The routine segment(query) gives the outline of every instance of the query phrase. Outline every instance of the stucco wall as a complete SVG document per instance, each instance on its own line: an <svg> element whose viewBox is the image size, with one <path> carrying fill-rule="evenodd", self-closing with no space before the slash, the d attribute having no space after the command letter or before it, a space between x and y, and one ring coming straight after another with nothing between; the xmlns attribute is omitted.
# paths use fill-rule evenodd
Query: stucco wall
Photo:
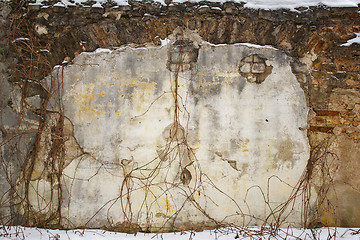
<svg viewBox="0 0 360 240"><path fill-rule="evenodd" d="M133 2L128 6L96 8L74 7L64 8L50 5L46 7L12 5L12 13L4 16L6 42L1 90L11 89L1 96L2 171L7 174L2 186L1 219L4 223L65 227L107 227L122 231L183 229L213 227L224 223L251 224L270 223L351 226L358 226L358 208L353 203L358 199L359 119L359 45L340 46L359 31L358 8L299 8L296 13L283 10L271 11L247 9L236 3L214 4L200 8L203 3L181 4L161 7L141 2ZM284 223L271 216L270 205L277 214L287 215L282 209L293 210ZM96 51L100 46L111 51ZM301 193L295 202L288 200ZM238 44L245 42L259 45ZM178 55L185 56L180 62ZM171 40L166 46L165 38Z"/></svg>
<svg viewBox="0 0 360 240"><path fill-rule="evenodd" d="M62 181L63 189L62 209L63 225L69 227L96 227L129 224L138 226L143 230L156 230L185 229L191 226L214 226L233 223L240 225L261 224L272 210L281 207L288 199L304 171L309 157L309 147L306 131L308 109L304 93L290 67L292 59L280 51L271 47L252 46L242 44L232 45L211 45L200 40L198 35L185 30L180 37L170 36L174 39L164 46L136 48L126 47L114 50L80 54L67 67L55 69L62 85L62 97L64 116L72 124L74 136L82 154L64 165ZM284 224L301 225L301 198L296 200L292 215L286 219ZM33 207L39 211L51 201L45 193L34 196L31 200ZM178 46L179 40L188 43L193 48L198 49L198 56L188 61L185 45ZM265 72L265 68L271 70L261 82L255 82L249 77L244 76L243 72L254 77ZM49 188L44 192L50 192L51 184L42 179L31 182L34 186L40 182ZM184 60L173 67L173 54ZM65 154L75 155L72 149L66 148ZM250 55L255 62L243 63ZM184 52L178 54L178 48L185 48ZM263 62L256 62L260 55ZM268 222L276 222L275 217Z"/></svg>

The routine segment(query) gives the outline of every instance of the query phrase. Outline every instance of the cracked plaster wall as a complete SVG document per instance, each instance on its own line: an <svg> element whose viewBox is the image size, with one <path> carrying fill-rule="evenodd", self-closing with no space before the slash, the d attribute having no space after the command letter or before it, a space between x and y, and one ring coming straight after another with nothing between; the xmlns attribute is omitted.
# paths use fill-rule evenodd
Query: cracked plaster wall
<svg viewBox="0 0 360 240"><path fill-rule="evenodd" d="M103 150L92 147L85 151L83 143L74 134L78 128L72 124L75 120L50 111L42 115L42 106L49 94L33 82L25 95L21 86L30 81L17 77L17 68L35 66L33 79L40 80L44 69L37 69L38 63L28 65L27 60L45 55L50 68L66 59L64 64L82 52L128 44L144 46L151 41L155 45L161 45L161 40L171 34L176 27L185 26L199 33L204 40L218 44L231 44L243 42L274 46L293 57L291 68L305 93L310 110L306 128L300 127L308 132L311 151L315 151L324 145L331 158L326 161L329 168L312 174L316 181L317 174L329 170L333 177L326 182L314 181L312 185L319 194L326 192L331 208L325 209L319 205L314 209L317 226L330 225L351 227L358 226L360 213L356 203L359 196L358 186L359 132L359 45L341 46L349 39L353 38L359 30L359 8L329 8L324 6L300 8L295 12L280 9L275 11L246 9L239 3L214 3L209 7L203 7L209 2L185 3L172 6L154 6L148 2L131 1L128 5L114 9L109 1L101 8L52 6L55 2L49 1L46 6L24 6L23 12L13 12L7 3L0 3L1 36L0 41L3 50L0 73L1 81L1 135L2 139L0 220L6 224L23 224L39 226L61 226L57 221L59 214L52 215L61 199L66 206L69 196L79 207L84 200L94 203L105 196L96 194L98 185L93 183L102 181L96 174L107 177L103 182L115 182L130 173L134 163L140 161L130 157L145 147L141 138L133 148L122 151L117 160L106 157L115 163L103 162L102 155L106 156L107 149L121 151L114 146L105 146ZM184 124L184 113L179 124L165 124L154 137L162 141L152 154L166 163L175 158L178 165L168 179L176 179L180 190L194 183L194 169L212 162L236 172L243 178L241 171L248 168L233 152L238 146L254 144L249 141L237 142L233 136L224 133L216 135L221 127L231 125L223 122L224 116L218 117L217 113L224 113L226 109L215 104L224 94L224 85L238 88L241 97L249 82L262 85L276 72L272 64L263 60L262 52L255 51L249 55L242 55L237 66L244 83L227 82L219 84L223 80L199 77L197 71L202 54L188 54L181 68L193 71L193 74L182 72L181 76L192 77L194 84L189 89L187 108L193 111L190 115L193 125ZM169 218L170 210L144 216L133 215L129 224L120 224L110 218L104 221L105 213L97 220L83 213L83 219L90 219L83 226L107 225L116 230L127 231L131 228L139 230L137 219L147 219L141 228L145 231L153 219ZM87 125L92 125L86 117L103 116L107 110L98 95L107 97L114 89L98 93L99 83L87 84L83 91L94 91L79 106L92 109L82 116ZM29 199L40 204L27 215L23 213L15 196L24 194L20 175L30 178ZM189 126L194 126L196 118L210 123L199 130L214 129L215 133L197 140ZM32 47L27 56L18 56L18 51L9 50L9 46L23 46L17 39L31 36L29 42ZM17 19L21 20L23 30L13 35L10 41L6 37L10 22ZM229 142L216 149L207 148L199 155L199 143L206 141L217 147L222 144L215 141L224 135ZM62 171L63 166L71 175L64 175L68 180L61 190L55 173ZM74 160L84 169L84 177L73 181L74 174ZM166 55L166 68L175 71L177 60L170 55ZM172 198L165 195L159 208L171 209ZM139 86L133 85L124 98L131 100L134 90L139 94L134 99L140 99ZM146 188L149 184L138 180L132 183L126 179L125 189L132 184ZM279 152L296 147L291 141L278 146ZM176 226L190 229L196 227L193 221L190 226L178 218ZM289 150L277 155L277 159L287 159L293 156ZM155 88L170 90L154 80L157 76L151 76ZM197 225L201 229L209 225L217 225L212 220ZM280 160L273 167L291 165L293 163ZM140 165L136 172L142 176L147 165ZM33 171L21 171L28 168L33 158L35 162ZM253 127L266 126L259 117ZM50 193L51 201L42 201L40 197ZM64 218L63 222L71 227L78 226L80 220L73 225ZM174 149L175 141L179 145L169 158L169 149ZM163 94L171 106L171 93ZM99 158L94 158L90 150L101 153ZM116 198L107 203L106 208L120 200ZM168 109L168 123L175 109ZM153 203L150 208L154 211L157 201L146 198ZM150 95L158 97L160 93L147 90ZM70 192L75 192L81 197L73 199ZM205 155L210 160L198 165ZM121 145L122 138L110 142ZM122 211L128 212L125 199ZM113 178L109 171L110 167L116 173ZM195 64L190 60L195 57L199 58ZM157 107L154 102L148 112ZM166 149L160 144L166 144L172 148ZM140 131L129 136L134 139ZM210 105L203 105L205 97ZM56 154L62 160L52 159ZM167 227L175 224L169 220ZM105 131L112 131L110 124ZM258 215L267 215L266 210ZM127 68L132 64L126 60ZM67 153L61 158L63 149ZM11 188L17 182L19 187ZM44 129L42 119L46 119ZM64 140L64 149L60 145ZM232 100L229 108L234 106ZM146 155L143 159L152 158ZM122 134L127 131L123 127ZM184 153L176 156L176 152ZM205 197L210 204L211 200Z"/></svg>
<svg viewBox="0 0 360 240"><path fill-rule="evenodd" d="M215 226L219 223L259 224L270 212L260 191L269 192L271 207L276 207L287 200L292 190L287 184L294 186L301 177L309 156L309 146L306 131L308 109L304 93L291 69L292 59L276 48L245 44L225 45L212 45L202 41L196 34L186 32L184 37L198 52L198 56L187 58L175 67L171 67L172 55L176 50L176 33L171 38L171 42L160 47L149 47L137 48L125 47L110 51L98 51L80 54L68 66L54 70L63 86L62 95L65 116L72 124L74 137L78 146L75 150L78 154L64 169L63 174L62 225L70 227L99 227L103 226L114 227L129 222L142 230L173 229L185 229L192 225ZM299 200L286 224L300 225L301 206ZM259 63L257 59L249 68L244 68L241 60L261 58L262 67L250 67ZM255 77L270 68L259 83L248 76L252 71ZM39 197L46 197L46 191L33 199L35 207ZM177 94L178 108L175 112L175 90ZM73 154L74 149L66 148L66 154ZM50 191L49 183L44 187Z"/></svg>

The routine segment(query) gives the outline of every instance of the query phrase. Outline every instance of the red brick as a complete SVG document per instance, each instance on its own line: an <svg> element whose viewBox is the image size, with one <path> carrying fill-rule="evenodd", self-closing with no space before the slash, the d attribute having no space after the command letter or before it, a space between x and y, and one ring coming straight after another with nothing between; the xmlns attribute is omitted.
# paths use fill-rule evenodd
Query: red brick
<svg viewBox="0 0 360 240"><path fill-rule="evenodd" d="M325 126L326 124L326 119L323 117L315 117L310 120L310 125L314 125L317 126L321 125Z"/></svg>
<svg viewBox="0 0 360 240"><path fill-rule="evenodd" d="M307 52L311 52L310 51L316 44L320 38L317 36L313 36L309 42L309 43L306 49Z"/></svg>
<svg viewBox="0 0 360 240"><path fill-rule="evenodd" d="M321 51L324 44L324 41L322 40L320 40L316 45L314 49L314 52L317 54Z"/></svg>
<svg viewBox="0 0 360 240"><path fill-rule="evenodd" d="M322 127L314 126L310 126L310 131L315 132L331 133L333 132L331 131L335 128L333 127Z"/></svg>
<svg viewBox="0 0 360 240"><path fill-rule="evenodd" d="M326 120L326 124L329 125L333 125L333 126L342 124L342 119L338 117L334 116L329 116L331 117L327 117Z"/></svg>
<svg viewBox="0 0 360 240"><path fill-rule="evenodd" d="M339 116L339 111L322 110L321 110L315 110L317 116Z"/></svg>

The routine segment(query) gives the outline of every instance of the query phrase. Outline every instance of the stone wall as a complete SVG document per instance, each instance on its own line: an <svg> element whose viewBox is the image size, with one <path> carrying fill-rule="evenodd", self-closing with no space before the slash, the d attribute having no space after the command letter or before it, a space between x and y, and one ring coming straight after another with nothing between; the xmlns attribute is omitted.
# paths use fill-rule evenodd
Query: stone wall
<svg viewBox="0 0 360 240"><path fill-rule="evenodd" d="M359 226L359 212L355 203L360 197L358 192L359 128L360 114L359 45L340 46L360 31L358 8L330 8L324 7L300 8L295 12L284 10L271 11L248 9L237 3L192 3L161 5L133 1L127 6L114 7L108 3L101 8L72 6L65 8L49 2L47 7L12 5L12 15L3 14L4 24L13 23L7 29L8 44L4 64L1 90L8 94L2 94L2 103L3 171L10 173L1 191L11 196L2 198L2 222L69 227L105 227L125 231L150 231L213 227L231 223L240 225L270 223L318 226L324 225ZM303 194L291 202L292 191L285 182ZM283 209L291 212L290 217L275 221ZM266 198L268 179L277 187L269 192L271 200ZM164 152L171 155L177 167L162 159ZM151 181L160 191L153 190L148 177L152 169L157 173ZM265 195L248 193L255 186L261 187ZM249 209L243 203L246 198L252 198ZM86 199L86 211L78 211ZM136 185L139 189L129 193L130 186ZM14 146L23 146L18 150L7 153ZM173 145L177 152L163 150ZM301 202L309 211L301 212ZM113 49L106 51L95 50L100 48ZM228 202L222 207L216 202ZM56 64L55 72L48 75ZM98 183L108 186L105 190ZM19 166L12 167L15 161Z"/></svg>

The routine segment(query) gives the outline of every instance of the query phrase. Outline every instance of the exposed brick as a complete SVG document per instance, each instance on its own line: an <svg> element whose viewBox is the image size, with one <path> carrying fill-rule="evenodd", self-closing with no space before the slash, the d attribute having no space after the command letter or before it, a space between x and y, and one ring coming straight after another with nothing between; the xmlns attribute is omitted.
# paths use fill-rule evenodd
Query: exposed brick
<svg viewBox="0 0 360 240"><path fill-rule="evenodd" d="M326 123L329 127L329 125L335 126L336 125L342 124L342 119L338 117L334 116L328 116L330 117L326 117Z"/></svg>
<svg viewBox="0 0 360 240"><path fill-rule="evenodd" d="M313 36L309 42L307 47L306 50L308 52L310 52L311 48L312 50L315 45L316 45L320 38L317 36Z"/></svg>
<svg viewBox="0 0 360 240"><path fill-rule="evenodd" d="M316 45L314 49L315 54L316 53L319 53L321 51L324 44L324 41L322 40L320 40Z"/></svg>
<svg viewBox="0 0 360 240"><path fill-rule="evenodd" d="M354 140L346 139L345 145L338 144L334 146L335 151L339 150L344 156L339 156L340 166L351 166L351 172L354 176L350 183L360 187L353 181L359 179L359 167L354 167L348 163L353 149L357 147L351 143L360 140L360 105L354 108L358 94L336 93L335 89L354 89L360 86L359 78L360 66L360 45L354 44L348 47L340 47L339 45L354 37L353 32L360 32L359 19L357 9L348 12L343 8L330 13L328 9L315 8L310 11L298 12L295 19L293 13L281 10L281 15L277 17L277 12L253 11L239 9L232 3L224 4L222 13L224 17L220 15L211 15L208 7L202 8L201 13L209 13L209 15L196 15L197 4L194 9L186 8L190 15L183 16L183 5L163 7L164 13L156 17L143 18L143 7L141 2L133 1L131 5L118 7L120 12L116 16L122 16L115 21L109 18L99 19L102 15L104 9L82 8L77 8L82 14L71 13L73 25L63 28L59 27L66 18L61 11L74 11L69 8L57 10L51 7L37 11L53 11L49 20L44 22L49 30L49 35L39 40L46 42L51 53L49 55L52 66L61 63L65 56L77 55L84 51L92 51L99 47L115 47L130 44L143 45L156 39L165 39L175 28L186 26L200 34L203 39L214 44L225 44L239 42L249 42L254 44L280 46L287 50L290 56L301 60L303 56L309 54L310 58L305 59L309 67L319 71L312 72L312 83L317 86L308 86L306 81L302 86L308 99L308 105L320 110L311 113L316 116L311 118L309 130L313 132L308 135L324 135L316 133L346 134ZM86 48L74 43L87 40ZM307 71L312 70L306 68L301 74L308 79ZM348 224L359 225L360 223L349 220ZM336 74L336 70L347 71ZM240 12L239 16L231 16ZM354 160L359 158L356 154ZM278 31L274 31L274 25Z"/></svg>
<svg viewBox="0 0 360 240"><path fill-rule="evenodd" d="M325 126L326 124L326 119L323 117L315 117L310 120L310 125L319 126L319 125L322 126L320 125Z"/></svg>
<svg viewBox="0 0 360 240"><path fill-rule="evenodd" d="M339 111L322 110L321 110L315 110L317 116L339 116Z"/></svg>
<svg viewBox="0 0 360 240"><path fill-rule="evenodd" d="M333 127L326 127L314 126L310 126L310 129L309 130L313 132L317 132L330 133L334 133L331 131L335 128Z"/></svg>

